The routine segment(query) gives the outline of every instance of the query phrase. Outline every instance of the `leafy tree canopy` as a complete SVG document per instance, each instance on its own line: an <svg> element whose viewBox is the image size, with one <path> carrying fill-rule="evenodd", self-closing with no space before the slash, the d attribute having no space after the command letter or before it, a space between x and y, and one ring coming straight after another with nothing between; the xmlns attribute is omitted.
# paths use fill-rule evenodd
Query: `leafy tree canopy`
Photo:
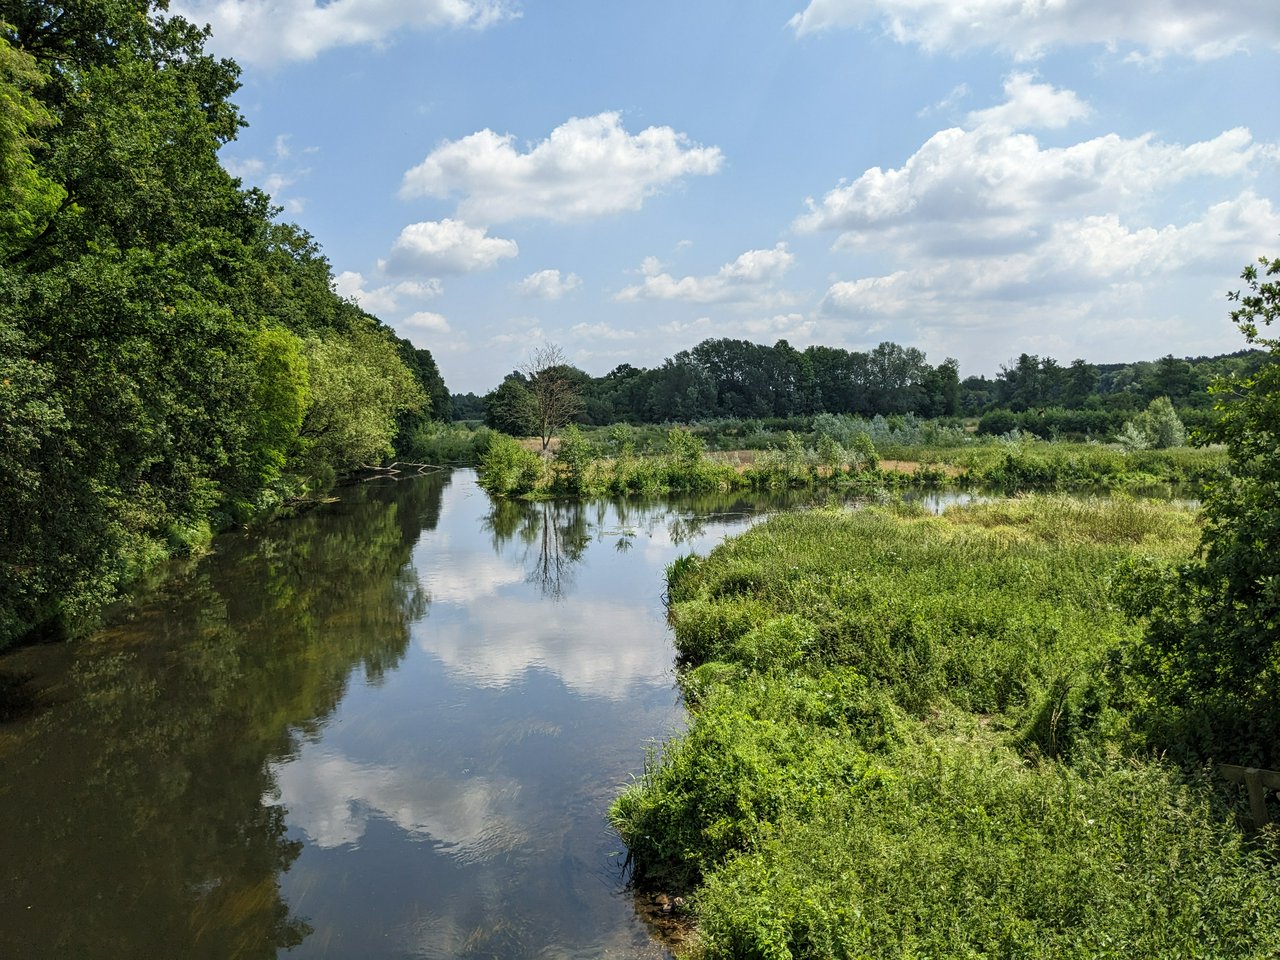
<svg viewBox="0 0 1280 960"><path fill-rule="evenodd" d="M1249 343L1265 349L1265 361L1251 374L1219 379L1212 390L1221 415L1212 435L1228 447L1228 472L1211 490L1203 503L1207 521L1198 558L1170 573L1146 570L1133 579L1132 611L1150 617L1146 641L1138 657L1154 689L1156 734L1170 748L1192 758L1210 758L1222 762L1280 766L1280 529L1280 338L1266 331L1280 315L1280 257L1245 269L1246 289L1232 294L1232 319Z"/></svg>
<svg viewBox="0 0 1280 960"><path fill-rule="evenodd" d="M239 67L204 52L206 32L168 13L164 0L78 0L74 3L1 0L0 10L0 467L0 646L50 618L69 620L93 609L148 562L197 545L214 525L281 503L344 470L388 454L398 432L426 414L433 397L447 415L448 395L429 352L410 346L333 290L331 267L307 232L281 221L266 194L244 187L221 167L217 152L244 124L232 97L238 87Z"/></svg>

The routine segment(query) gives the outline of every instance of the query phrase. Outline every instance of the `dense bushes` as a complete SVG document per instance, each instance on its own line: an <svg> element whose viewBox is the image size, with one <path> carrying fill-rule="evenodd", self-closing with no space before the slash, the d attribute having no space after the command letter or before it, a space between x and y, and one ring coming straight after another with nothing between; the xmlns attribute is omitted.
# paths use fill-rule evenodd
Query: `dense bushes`
<svg viewBox="0 0 1280 960"><path fill-rule="evenodd" d="M1220 419L1213 437L1226 445L1229 461L1223 478L1211 485L1205 500L1206 525L1198 556L1176 567L1141 563L1133 572L1127 595L1133 612L1151 620L1146 640L1135 659L1154 691L1153 720L1159 727L1161 745L1183 757L1280 768L1280 555L1280 339L1264 335L1260 329L1280 319L1280 283L1280 258L1245 270L1248 289L1231 297L1240 304L1231 317L1249 341L1267 348L1266 360L1254 373L1216 385Z"/></svg>
<svg viewBox="0 0 1280 960"><path fill-rule="evenodd" d="M544 475L545 465L542 458L535 453L524 448L513 438L497 432L490 432L487 447L481 457L480 468L482 483L491 493L503 496L521 496L532 492Z"/></svg>
<svg viewBox="0 0 1280 960"><path fill-rule="evenodd" d="M490 442L490 430L484 427L472 429L456 424L449 424L436 421L425 421L414 426L397 444L397 453L400 458L409 462L442 466L476 466Z"/></svg>
<svg viewBox="0 0 1280 960"><path fill-rule="evenodd" d="M785 816L751 848L724 861L695 898L704 956L791 958L1005 957L1263 957L1270 954L1275 934L1277 870L1223 819L1203 790L1184 785L1174 771L1155 765L1077 770L1056 763L1030 767L1011 754L960 738L942 739L913 727L914 736L878 759L874 774L831 792L808 816Z"/></svg>
<svg viewBox="0 0 1280 960"><path fill-rule="evenodd" d="M573 427L569 445L563 443L519 495L550 496L653 494L677 490L823 488L866 490L876 486L955 486L1006 491L1141 490L1157 487L1181 489L1191 496L1220 473L1227 460L1221 448L1144 449L1127 452L1114 446L1007 438L991 441L968 440L960 429L905 417L882 421L824 415L813 419L816 432L771 434L766 449L706 453L707 434L699 429L672 428L659 442L651 429L619 425L589 432ZM481 478L491 492L512 496L513 489L486 479ZM451 432L463 449L465 432L455 426ZM477 438L471 447L478 451L485 441Z"/></svg>
<svg viewBox="0 0 1280 960"><path fill-rule="evenodd" d="M479 460L480 482L489 492L502 496L566 496L647 494L743 489L750 485L744 475L728 464L705 457L701 440L681 428L669 431L665 450L656 454L636 455L624 431L617 431L612 445L619 451L615 456L605 455L573 426L562 437L553 456L545 459L504 434L490 433L488 447Z"/></svg>

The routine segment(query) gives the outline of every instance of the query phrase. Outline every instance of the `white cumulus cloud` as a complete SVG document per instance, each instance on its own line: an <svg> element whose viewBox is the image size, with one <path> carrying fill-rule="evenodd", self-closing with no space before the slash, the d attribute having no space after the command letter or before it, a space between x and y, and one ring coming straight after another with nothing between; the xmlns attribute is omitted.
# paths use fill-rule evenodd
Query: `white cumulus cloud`
<svg viewBox="0 0 1280 960"><path fill-rule="evenodd" d="M618 340L631 340L637 337L637 332L612 327L604 323L589 324L584 322L574 325L570 331L577 336L589 339Z"/></svg>
<svg viewBox="0 0 1280 960"><path fill-rule="evenodd" d="M769 339L783 338L802 342L810 340L817 322L800 313L788 313L747 321L742 324L743 329L754 337Z"/></svg>
<svg viewBox="0 0 1280 960"><path fill-rule="evenodd" d="M1004 89L1007 99L1003 104L970 113L967 118L970 126L1000 129L1032 129L1036 128L1055 129L1067 126L1070 122L1088 117L1091 108L1077 96L1074 91L1057 89L1047 84L1037 82L1034 74L1019 72L1011 75L1005 80Z"/></svg>
<svg viewBox="0 0 1280 960"><path fill-rule="evenodd" d="M1017 73L1006 84L1006 103L968 114L968 125L939 131L897 169L874 167L832 189L794 224L800 231L843 230L845 246L884 242L886 236L910 241L931 253L1009 252L1041 242L1065 215L1083 216L1137 205L1192 177L1232 178L1251 172L1261 161L1277 157L1276 146L1256 143L1248 129L1234 128L1206 141L1186 145L1163 143L1150 134L1127 138L1112 133L1063 147L1044 147L1034 135L1013 126L1060 126L1087 113L1087 106L1069 91L1060 91Z"/></svg>
<svg viewBox="0 0 1280 960"><path fill-rule="evenodd" d="M518 246L514 240L488 236L486 229L470 226L461 220L446 219L439 221L427 221L406 225L393 244L390 254L381 264L388 273L399 275L463 274L489 269L502 260L518 256Z"/></svg>
<svg viewBox="0 0 1280 960"><path fill-rule="evenodd" d="M486 129L454 141L444 142L404 175L400 193L403 198L461 196L457 213L466 220L493 223L523 218L573 221L638 210L649 196L687 176L715 174L724 162L719 148L701 146L669 127L650 127L634 135L627 132L617 111L589 117L570 119L525 152L520 151L512 134L502 135Z"/></svg>
<svg viewBox="0 0 1280 960"><path fill-rule="evenodd" d="M333 284L335 292L340 296L353 301L366 311L378 316L398 309L401 298L419 300L437 297L444 291L440 279L433 278L423 281L405 281L373 287L360 272L344 271L336 276Z"/></svg>
<svg viewBox="0 0 1280 960"><path fill-rule="evenodd" d="M812 0L788 22L799 35L874 24L898 42L916 44L933 53L995 46L1020 58L1035 58L1050 48L1066 44L1102 44L1110 48L1135 47L1149 57L1180 55L1209 60L1247 49L1280 48L1280 20L1272 0L1128 0L967 0L963 4L949 0Z"/></svg>
<svg viewBox="0 0 1280 960"><path fill-rule="evenodd" d="M1028 128L1061 128L1087 115L1089 107L1069 91L1052 88L1026 74L1013 74L1006 83L1006 102L967 114L965 125L936 132L898 168L871 168L833 188L794 223L799 231L836 231L836 247L852 256L856 268L829 286L818 315L854 324L850 336L864 337L877 330L911 328L919 345L989 370L992 351L1014 343L1099 359L1088 337L1101 338L1128 355L1149 351L1152 332L1213 351L1224 344L1202 332L1208 278L1232 277L1280 234L1280 210L1255 187L1280 155L1277 145L1257 142L1248 129L1235 128L1192 144L1167 143L1150 133L1129 137L1113 133L1059 146L1045 146Z"/></svg>
<svg viewBox="0 0 1280 960"><path fill-rule="evenodd" d="M582 279L573 272L563 276L559 269L543 269L524 278L519 284L520 292L525 296L550 300L557 300L562 298L568 293L581 286Z"/></svg>
<svg viewBox="0 0 1280 960"><path fill-rule="evenodd" d="M773 248L749 250L740 255L733 261L722 266L717 273L705 276L686 276L678 279L665 272L655 257L646 258L642 268L644 275L642 283L624 288L615 296L618 301L633 301L642 299L675 300L699 303L756 300L789 270L796 259L783 242Z"/></svg>
<svg viewBox="0 0 1280 960"><path fill-rule="evenodd" d="M1247 190L1232 199L1210 205L1199 218L1181 225L1128 226L1113 212L1062 220L1049 228L1042 243L998 256L904 256L914 262L911 268L832 284L820 307L824 315L850 317L909 317L925 325L941 323L954 330L1038 317L1040 322L1061 321L1069 312L1094 313L1103 304L1123 303L1130 313L1151 309L1151 294L1194 275L1229 277L1280 231L1280 211L1267 199ZM1080 345L1077 356L1088 352Z"/></svg>
<svg viewBox="0 0 1280 960"><path fill-rule="evenodd" d="M427 311L421 311L411 314L400 323L404 326L412 329L440 333L450 333L451 328L446 318L438 313Z"/></svg>
<svg viewBox="0 0 1280 960"><path fill-rule="evenodd" d="M405 29L484 28L517 14L512 6L499 0L330 0L178 0L170 5L170 12L202 26L208 24L212 29L211 47L246 64L268 66L291 61L309 60L332 47L384 44L394 33Z"/></svg>

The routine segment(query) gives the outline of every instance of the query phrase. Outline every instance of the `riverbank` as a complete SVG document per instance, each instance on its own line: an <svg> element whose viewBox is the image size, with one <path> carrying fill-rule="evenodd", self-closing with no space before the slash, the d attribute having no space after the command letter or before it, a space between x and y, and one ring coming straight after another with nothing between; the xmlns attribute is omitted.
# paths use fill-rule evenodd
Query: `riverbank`
<svg viewBox="0 0 1280 960"><path fill-rule="evenodd" d="M709 496L662 503L494 502L478 489L472 471L460 470L392 482L361 483L297 518L220 537L211 553L126 607L84 643L40 645L0 656L0 821L13 824L0 894L0 957L96 960L182 956L398 959L411 956L666 958L647 921L667 931L674 914L626 889L617 837L602 825L617 784L641 770L635 740L664 738L683 725L661 595L662 570L684 550L704 551L773 506L770 498Z"/></svg>
<svg viewBox="0 0 1280 960"><path fill-rule="evenodd" d="M823 434L810 443L804 436L787 432L771 450L708 451L698 434L682 428L671 428L661 446L638 449L625 431L606 444L592 439L571 425L543 456L529 443L495 432L476 433L470 445L455 431L440 448L471 449L478 460L483 484L492 495L521 498L652 495L674 492L798 489L802 488L868 491L884 488L935 487L981 488L1005 491L1183 490L1194 497L1224 469L1225 455L1221 448L1182 448L1130 451L1098 444L1021 440L945 447L891 444L879 449L862 433L847 447Z"/></svg>
<svg viewBox="0 0 1280 960"><path fill-rule="evenodd" d="M669 570L671 608L692 728L651 757L644 774L612 807L612 820L629 847L636 882L685 897L701 934L692 954L711 957L1096 956L1263 956L1280 936L1280 867L1236 827L1225 794L1207 779L1152 759L1142 730L1146 695L1126 667L1141 629L1124 618L1111 596L1125 560L1139 555L1173 563L1191 554L1198 532L1194 514L1174 505L1042 497L965 506L933 518L902 507L779 515L709 554L677 561Z"/></svg>

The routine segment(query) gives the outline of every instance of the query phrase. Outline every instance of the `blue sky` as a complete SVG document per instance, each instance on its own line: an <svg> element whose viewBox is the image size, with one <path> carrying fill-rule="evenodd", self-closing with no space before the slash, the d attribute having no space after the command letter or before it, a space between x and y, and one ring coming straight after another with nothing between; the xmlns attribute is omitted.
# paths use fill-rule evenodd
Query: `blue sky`
<svg viewBox="0 0 1280 960"><path fill-rule="evenodd" d="M885 339L960 361L962 374L993 374L1021 352L1105 362L1224 352L1244 345L1228 320L1225 295L1247 261L1280 253L1280 17L1274 0L745 0L619 4L568 0L174 0L171 10L214 28L209 48L242 63L241 106L251 126L223 154L229 171L264 189L324 246L341 291L434 354L451 390L485 392L545 341L556 342L577 365L597 376L624 362L647 367L710 336L870 349Z"/></svg>

